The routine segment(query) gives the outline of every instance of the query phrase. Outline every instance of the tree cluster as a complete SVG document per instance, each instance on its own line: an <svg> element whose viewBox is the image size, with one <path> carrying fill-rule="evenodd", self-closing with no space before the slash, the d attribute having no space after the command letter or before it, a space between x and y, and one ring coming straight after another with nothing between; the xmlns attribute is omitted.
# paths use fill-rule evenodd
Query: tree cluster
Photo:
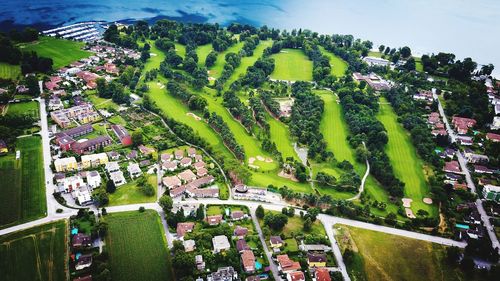
<svg viewBox="0 0 500 281"><path fill-rule="evenodd" d="M227 147L234 153L237 158L241 160L245 159L245 152L242 146L238 144L234 137L233 133L231 131L228 126L221 117L214 112L212 112L208 120L209 125L220 135L224 142Z"/></svg>

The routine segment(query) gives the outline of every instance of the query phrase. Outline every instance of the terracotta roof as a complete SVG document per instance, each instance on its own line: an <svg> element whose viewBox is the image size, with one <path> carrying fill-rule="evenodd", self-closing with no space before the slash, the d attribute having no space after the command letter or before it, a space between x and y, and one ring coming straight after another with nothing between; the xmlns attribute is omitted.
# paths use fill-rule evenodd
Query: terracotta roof
<svg viewBox="0 0 500 281"><path fill-rule="evenodd" d="M300 271L295 271L297 272L293 272L289 273L290 281L301 281L305 280L305 278L304 273Z"/></svg>
<svg viewBox="0 0 500 281"><path fill-rule="evenodd" d="M316 281L331 281L331 278L328 269L324 268L317 268L315 273Z"/></svg>
<svg viewBox="0 0 500 281"><path fill-rule="evenodd" d="M250 250L250 248L244 239L238 239L236 243L236 247L239 252L246 250Z"/></svg>
<svg viewBox="0 0 500 281"><path fill-rule="evenodd" d="M177 226L176 230L178 238L179 237L182 237L186 234L184 233L191 232L193 229L195 224L192 222L184 222L182 223L178 223Z"/></svg>
<svg viewBox="0 0 500 281"><path fill-rule="evenodd" d="M244 269L245 268L250 268L254 269L255 267L255 257L252 251L250 250L243 250L241 254L241 257Z"/></svg>
<svg viewBox="0 0 500 281"><path fill-rule="evenodd" d="M207 220L205 221L211 225L214 225L219 224L222 220L222 215L213 215L211 216L207 216L205 220Z"/></svg>

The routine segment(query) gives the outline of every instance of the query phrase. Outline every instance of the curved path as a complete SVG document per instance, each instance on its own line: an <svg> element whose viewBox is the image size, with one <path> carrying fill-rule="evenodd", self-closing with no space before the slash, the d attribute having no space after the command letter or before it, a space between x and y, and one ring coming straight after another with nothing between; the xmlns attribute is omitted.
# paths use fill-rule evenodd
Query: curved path
<svg viewBox="0 0 500 281"><path fill-rule="evenodd" d="M370 170L370 165L368 159L366 159L366 166L367 168L365 173L361 181L360 187L358 193L353 197L346 200L350 201L359 199L361 195L364 190L365 183L368 176L369 176ZM363 142L363 144L365 147L366 148L365 142Z"/></svg>

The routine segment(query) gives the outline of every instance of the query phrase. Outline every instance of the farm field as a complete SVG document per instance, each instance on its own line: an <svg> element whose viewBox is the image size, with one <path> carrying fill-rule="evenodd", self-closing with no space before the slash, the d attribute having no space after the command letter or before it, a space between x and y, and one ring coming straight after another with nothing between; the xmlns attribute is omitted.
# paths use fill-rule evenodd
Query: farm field
<svg viewBox="0 0 500 281"><path fill-rule="evenodd" d="M347 249L353 250L354 254L351 263L347 263L347 268L350 275L353 280L441 280L465 280L459 271L448 266L445 257L445 253L446 247L438 244L367 230L341 225L336 225L334 228L336 234L336 238L343 252Z"/></svg>
<svg viewBox="0 0 500 281"><path fill-rule="evenodd" d="M209 76L218 79L220 76L223 70L223 68L225 64L225 55L229 53L239 53L239 52L242 48L244 43L242 41L231 46L226 50L222 52L220 52L214 64L210 69L209 67Z"/></svg>
<svg viewBox="0 0 500 281"><path fill-rule="evenodd" d="M21 74L21 70L19 65L13 65L6 63L1 62L0 65L0 79L7 79L14 80L20 76Z"/></svg>
<svg viewBox="0 0 500 281"><path fill-rule="evenodd" d="M283 49L280 53L270 56L275 59L275 70L270 76L271 79L293 81L312 81L312 71L313 64L303 52L302 50L290 49Z"/></svg>
<svg viewBox="0 0 500 281"><path fill-rule="evenodd" d="M109 205L111 206L131 204L147 203L151 203L156 201L157 197L157 179L156 175L145 175L148 176L148 182L154 187L155 191L155 195L148 197L142 193L137 185L137 181L130 181L123 185L117 188L115 192L109 195Z"/></svg>
<svg viewBox="0 0 500 281"><path fill-rule="evenodd" d="M21 159L15 160L15 151L11 151L9 154L0 157L0 178L2 182L0 189L2 196L0 196L0 226L8 226L17 223L35 219L43 216L46 212L45 187L44 183L43 162L41 140L39 137L27 137L18 139L15 149L21 151Z"/></svg>
<svg viewBox="0 0 500 281"><path fill-rule="evenodd" d="M44 280L61 281L67 280L67 246L68 228L67 221L62 220L56 222L42 225L18 232L11 233L0 237L0 265L2 280L35 280L40 281Z"/></svg>
<svg viewBox="0 0 500 281"><path fill-rule="evenodd" d="M320 51L329 58L329 60L331 67L331 73L333 76L340 77L344 75L347 70L348 66L347 62L342 59L334 54L328 51L323 47L319 46Z"/></svg>
<svg viewBox="0 0 500 281"><path fill-rule="evenodd" d="M103 220L108 223L108 233L106 237L106 246L109 252L110 269L113 280L145 281L174 280L164 232L163 227L158 214L150 209L142 213L138 211L108 214Z"/></svg>
<svg viewBox="0 0 500 281"><path fill-rule="evenodd" d="M397 120L397 116L390 105L385 98L381 98L380 110L377 117L383 124L387 131L389 141L386 147L386 152L391 162L396 177L405 183L404 191L407 198L411 198L413 201L411 204L414 215L420 209L427 211L432 216L437 216L437 207L423 203L423 198L430 196L428 186L424 174L422 161L418 156L412 143L408 133Z"/></svg>
<svg viewBox="0 0 500 281"><path fill-rule="evenodd" d="M8 106L7 115L20 115L27 114L35 118L39 118L39 106L38 102L34 101L30 101L28 102L14 103L10 103Z"/></svg>
<svg viewBox="0 0 500 281"><path fill-rule="evenodd" d="M213 49L212 44L204 44L206 45L198 46L196 49L196 53L198 57L198 66L205 66L205 60L207 56Z"/></svg>
<svg viewBox="0 0 500 281"><path fill-rule="evenodd" d="M19 45L22 51L32 51L36 52L39 56L48 57L53 59L53 68L56 69L66 66L74 62L92 55L92 53L81 49L85 44L81 42L67 40L50 37L40 37L38 41L31 43L23 44Z"/></svg>

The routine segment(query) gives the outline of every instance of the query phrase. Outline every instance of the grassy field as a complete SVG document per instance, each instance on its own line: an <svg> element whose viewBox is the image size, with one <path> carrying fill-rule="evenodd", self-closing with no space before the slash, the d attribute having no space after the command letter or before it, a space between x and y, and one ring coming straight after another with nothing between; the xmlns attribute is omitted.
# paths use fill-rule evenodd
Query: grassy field
<svg viewBox="0 0 500 281"><path fill-rule="evenodd" d="M416 66L416 70L420 72L423 72L424 71L422 62L420 57L414 57Z"/></svg>
<svg viewBox="0 0 500 281"><path fill-rule="evenodd" d="M216 60L214 65L210 68L209 69L209 76L216 78L216 79L219 78L223 70L223 68L225 64L225 55L229 53L239 53L239 52L242 48L244 43L242 42L238 42L240 43L235 44L224 51L219 53Z"/></svg>
<svg viewBox="0 0 500 281"><path fill-rule="evenodd" d="M186 46L179 43L175 43L175 49L179 56L182 56L180 57L184 58L186 54Z"/></svg>
<svg viewBox="0 0 500 281"><path fill-rule="evenodd" d="M68 226L66 221L61 220L53 223L42 225L19 232L11 233L0 237L0 268L2 280L35 280L40 281L44 280L61 281L67 280L67 232Z"/></svg>
<svg viewBox="0 0 500 281"><path fill-rule="evenodd" d="M272 79L294 81L312 81L312 70L313 64L303 52L302 50L290 49L283 49L280 53L270 56L275 59L275 69L271 76Z"/></svg>
<svg viewBox="0 0 500 281"><path fill-rule="evenodd" d="M377 51L369 51L368 56L373 57L383 58L382 57L382 53L381 53Z"/></svg>
<svg viewBox="0 0 500 281"><path fill-rule="evenodd" d="M34 101L30 101L28 102L14 103L10 103L8 106L7 115L22 115L27 114L34 117L38 119L39 117L39 106L38 102Z"/></svg>
<svg viewBox="0 0 500 281"><path fill-rule="evenodd" d="M40 56L51 58L53 59L53 63L54 70L68 65L83 58L90 57L92 53L81 49L85 44L81 42L67 40L50 37L41 37L38 41L31 43L24 44L20 45L21 51L34 51Z"/></svg>
<svg viewBox="0 0 500 281"><path fill-rule="evenodd" d="M156 201L157 197L156 198L157 188L157 175L148 175L148 182L154 187L155 191L155 195L148 197L142 193L137 185L137 181L132 181L117 188L115 192L109 195L109 205L111 206L131 204L148 203L152 203Z"/></svg>
<svg viewBox="0 0 500 281"><path fill-rule="evenodd" d="M319 48L323 54L327 56L329 60L331 67L331 73L333 76L340 77L344 75L348 67L348 66L347 62L343 60L339 57L332 53L324 49L324 47L320 46L319 47Z"/></svg>
<svg viewBox="0 0 500 281"><path fill-rule="evenodd" d="M197 47L196 52L196 53L198 57L198 65L201 66L205 66L205 60L207 56L213 49L212 44L207 44Z"/></svg>
<svg viewBox="0 0 500 281"><path fill-rule="evenodd" d="M409 281L416 280L465 280L459 271L448 266L445 260L445 246L408 238L341 225L335 225L336 238L341 247L342 252L349 247L354 253L353 263L347 265L352 280L405 280Z"/></svg>
<svg viewBox="0 0 500 281"><path fill-rule="evenodd" d="M136 211L110 214L105 217L105 220L108 224L108 234L106 238L106 243L110 256L110 269L113 280L145 281L174 280L166 243L165 234L158 214L155 211L147 210L142 213Z"/></svg>
<svg viewBox="0 0 500 281"><path fill-rule="evenodd" d="M283 234L286 237L290 237L294 236L298 234L307 233L318 234L326 237L326 232L324 228L322 223L318 220L313 223L310 231L306 233L303 229L303 219L297 213L292 217L288 217L288 222L282 230L283 231L271 231L271 235L279 235ZM261 227L265 226L263 220L259 220ZM271 212L276 214L281 212L265 210L267 212Z"/></svg>
<svg viewBox="0 0 500 281"><path fill-rule="evenodd" d="M423 164L421 160L418 156L412 143L408 133L397 120L397 116L390 104L387 104L387 99L381 98L381 103L379 112L377 116L387 130L389 142L386 146L386 152L392 164L396 177L405 183L405 197L413 199L412 208L414 215L420 209L428 211L432 217L438 214L435 206L431 206L423 203L422 198L430 196L429 192L429 188L424 175Z"/></svg>
<svg viewBox="0 0 500 281"><path fill-rule="evenodd" d="M270 132L271 140L275 142L278 150L282 155L283 159L286 159L288 157L292 157L298 160L299 158L293 146L292 140L287 126L283 123L267 114L267 118L266 119L270 126Z"/></svg>
<svg viewBox="0 0 500 281"><path fill-rule="evenodd" d="M13 65L6 63L2 63L4 62L0 63L0 79L16 80L21 74L21 70L19 65Z"/></svg>
<svg viewBox="0 0 500 281"><path fill-rule="evenodd" d="M21 151L21 159L15 160L15 150L4 156L0 156L0 178L2 182L0 189L2 196L0 196L0 225L4 226L20 222L23 222L41 217L46 213L46 206L42 150L40 137L27 137L18 139L15 149Z"/></svg>

